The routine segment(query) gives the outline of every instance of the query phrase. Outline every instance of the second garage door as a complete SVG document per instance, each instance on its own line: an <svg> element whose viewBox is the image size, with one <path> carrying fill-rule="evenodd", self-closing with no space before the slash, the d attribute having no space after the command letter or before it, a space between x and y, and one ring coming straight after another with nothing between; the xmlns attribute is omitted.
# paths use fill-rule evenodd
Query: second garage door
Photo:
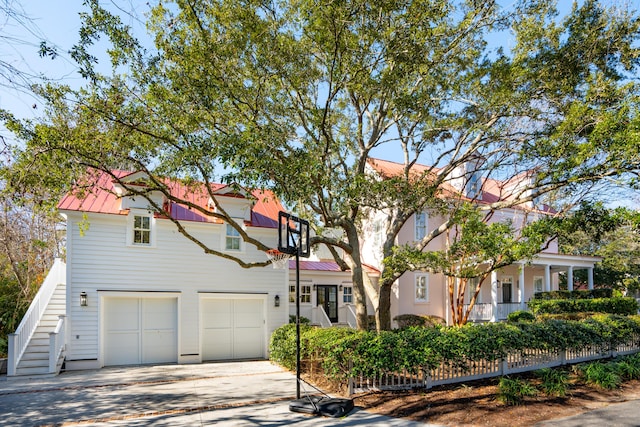
<svg viewBox="0 0 640 427"><path fill-rule="evenodd" d="M202 298L202 342L203 360L252 359L265 357L264 343L265 337L264 298L233 298Z"/></svg>
<svg viewBox="0 0 640 427"><path fill-rule="evenodd" d="M177 298L149 298L109 297L104 299L104 366L118 365L177 362Z"/></svg>

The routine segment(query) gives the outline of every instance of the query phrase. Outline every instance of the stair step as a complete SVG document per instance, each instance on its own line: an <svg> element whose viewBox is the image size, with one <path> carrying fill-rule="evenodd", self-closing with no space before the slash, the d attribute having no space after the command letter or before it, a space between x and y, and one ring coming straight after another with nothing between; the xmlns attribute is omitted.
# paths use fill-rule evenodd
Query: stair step
<svg viewBox="0 0 640 427"><path fill-rule="evenodd" d="M46 360L48 364L48 362L49 356L48 351L46 352L25 352L20 362L20 364L28 360L31 361L39 361Z"/></svg>
<svg viewBox="0 0 640 427"><path fill-rule="evenodd" d="M48 374L48 365L45 367L37 367L17 368L16 371L16 376L22 376L39 375Z"/></svg>
<svg viewBox="0 0 640 427"><path fill-rule="evenodd" d="M18 368L33 368L44 367L48 369L49 362L48 357L45 359L21 360L18 365Z"/></svg>

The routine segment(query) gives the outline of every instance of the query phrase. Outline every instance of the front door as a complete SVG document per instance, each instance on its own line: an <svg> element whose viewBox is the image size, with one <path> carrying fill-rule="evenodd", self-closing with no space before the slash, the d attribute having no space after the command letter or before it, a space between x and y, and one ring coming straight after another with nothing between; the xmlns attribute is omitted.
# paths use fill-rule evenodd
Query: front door
<svg viewBox="0 0 640 427"><path fill-rule="evenodd" d="M502 284L502 302L505 303L511 303L513 299L512 296L512 279L510 278L504 278Z"/></svg>
<svg viewBox="0 0 640 427"><path fill-rule="evenodd" d="M323 307L325 312L329 318L332 323L338 323L337 289L337 285L317 285L317 305Z"/></svg>

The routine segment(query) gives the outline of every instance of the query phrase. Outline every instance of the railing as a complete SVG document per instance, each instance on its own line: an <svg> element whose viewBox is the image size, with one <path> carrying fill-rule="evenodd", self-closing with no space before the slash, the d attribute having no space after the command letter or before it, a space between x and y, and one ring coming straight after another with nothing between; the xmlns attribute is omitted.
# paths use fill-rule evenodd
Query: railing
<svg viewBox="0 0 640 427"><path fill-rule="evenodd" d="M15 333L8 335L8 347L7 376L15 375L17 366L24 353L29 342L58 284L66 282L66 264L57 257L53 265L17 329Z"/></svg>
<svg viewBox="0 0 640 427"><path fill-rule="evenodd" d="M469 315L468 321L474 322L485 321L490 321L492 317L492 305L489 303L475 303ZM462 307L465 313L468 309L469 305L466 304Z"/></svg>
<svg viewBox="0 0 640 427"><path fill-rule="evenodd" d="M322 328L331 327L332 323L322 306L317 306L312 309L312 314L313 320L312 318L313 323L319 324Z"/></svg>
<svg viewBox="0 0 640 427"><path fill-rule="evenodd" d="M416 388L429 388L439 385L463 382L536 370L549 367L554 367L600 359L608 358L640 352L640 337L636 336L628 342L611 349L604 347L593 347L561 351L552 349L548 350L533 350L509 354L504 358L491 361L468 361L454 365L443 363L435 369L428 369L416 368L412 374L406 371L386 373L380 376L369 378L362 377L350 378L348 386L350 394L370 390L394 390Z"/></svg>
<svg viewBox="0 0 640 427"><path fill-rule="evenodd" d="M57 366L59 358L65 348L65 315L59 315L59 319L54 331L49 333L49 373L57 373Z"/></svg>
<svg viewBox="0 0 640 427"><path fill-rule="evenodd" d="M498 303L497 306L498 309L497 314L497 320L506 320L509 314L515 311L522 310L522 305L518 302L513 303Z"/></svg>
<svg viewBox="0 0 640 427"><path fill-rule="evenodd" d="M339 318L339 322L345 324L349 327L353 329L357 329L357 324L356 315L352 304L346 304L338 308Z"/></svg>

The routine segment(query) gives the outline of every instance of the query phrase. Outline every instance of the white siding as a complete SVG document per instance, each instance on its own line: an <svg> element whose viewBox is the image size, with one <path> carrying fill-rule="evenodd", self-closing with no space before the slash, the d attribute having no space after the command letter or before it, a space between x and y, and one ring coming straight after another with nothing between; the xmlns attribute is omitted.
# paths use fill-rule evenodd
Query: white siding
<svg viewBox="0 0 640 427"><path fill-rule="evenodd" d="M273 301L276 294L283 300L287 295L286 271L269 267L244 269L233 262L213 255L206 255L203 250L180 234L168 220L157 220L156 247L135 247L126 245L126 216L112 215L88 215L88 228L81 233L79 223L83 220L79 213L68 213L67 242L67 271L68 313L70 324L67 360L100 360L99 339L99 295L107 295L111 292L179 292L178 345L179 361L201 361L201 350L199 346L199 292L252 293L267 295L266 314L268 336L276 328L288 321L287 306L274 307ZM214 249L220 249L222 227L218 225L189 223L188 228ZM276 245L276 229L249 228L249 233L272 247ZM267 258L252 245L246 245L246 251L239 255L246 261L263 261ZM88 296L88 307L79 307L79 295L83 290Z"/></svg>

